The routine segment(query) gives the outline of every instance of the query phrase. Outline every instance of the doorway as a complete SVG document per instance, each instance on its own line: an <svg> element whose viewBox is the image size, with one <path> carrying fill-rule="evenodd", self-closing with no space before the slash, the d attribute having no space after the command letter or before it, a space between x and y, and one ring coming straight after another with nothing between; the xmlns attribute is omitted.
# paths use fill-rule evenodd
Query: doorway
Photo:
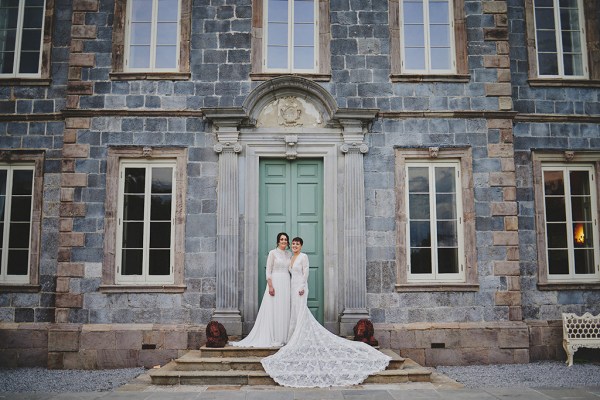
<svg viewBox="0 0 600 400"><path fill-rule="evenodd" d="M302 250L309 257L310 269L308 282L309 294L307 301L310 310L319 322L323 323L324 310L323 275L324 268L323 231L323 159L299 159L293 160L269 158L260 158L259 165L259 218L258 299L262 298L266 285L265 268L268 252L276 246L276 237L279 232L286 232L292 238L299 235L304 242Z"/></svg>

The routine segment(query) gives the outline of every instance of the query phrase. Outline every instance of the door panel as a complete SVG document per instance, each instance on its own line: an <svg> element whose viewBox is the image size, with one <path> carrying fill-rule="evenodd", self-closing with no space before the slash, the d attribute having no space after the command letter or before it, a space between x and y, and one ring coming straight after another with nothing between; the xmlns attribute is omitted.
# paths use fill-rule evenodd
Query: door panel
<svg viewBox="0 0 600 400"><path fill-rule="evenodd" d="M277 159L260 159L259 229L259 298L262 298L266 285L264 269L268 252L276 246L276 233L287 232L291 239L296 236L302 237L304 243L302 251L308 255L310 264L308 306L319 321L323 323L323 242L322 231L323 209L323 196L322 179L323 163L321 159L313 160L296 160L292 161Z"/></svg>

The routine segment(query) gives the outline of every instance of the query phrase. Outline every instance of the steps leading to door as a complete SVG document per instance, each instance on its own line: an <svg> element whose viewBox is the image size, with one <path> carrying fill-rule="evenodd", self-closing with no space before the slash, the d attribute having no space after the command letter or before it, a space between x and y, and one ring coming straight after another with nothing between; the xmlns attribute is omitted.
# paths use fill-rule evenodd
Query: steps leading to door
<svg viewBox="0 0 600 400"><path fill-rule="evenodd" d="M276 385L272 378L265 372L260 361L264 357L275 353L279 349L267 348L244 348L228 346L224 348L214 349L203 347L199 350L190 351L181 357L156 370L150 372L152 384L164 385ZM392 358L386 370L368 377L364 383L387 383L430 382L431 371L418 365L410 360L406 360L394 352L388 349L380 350Z"/></svg>

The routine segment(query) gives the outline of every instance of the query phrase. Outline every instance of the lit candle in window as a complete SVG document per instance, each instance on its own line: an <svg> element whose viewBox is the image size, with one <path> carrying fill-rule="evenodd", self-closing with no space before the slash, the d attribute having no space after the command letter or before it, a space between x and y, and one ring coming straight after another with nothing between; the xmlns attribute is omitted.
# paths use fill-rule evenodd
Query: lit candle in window
<svg viewBox="0 0 600 400"><path fill-rule="evenodd" d="M582 245L585 243L585 239L584 230L583 224L579 223L575 225L574 234L574 239L576 244Z"/></svg>

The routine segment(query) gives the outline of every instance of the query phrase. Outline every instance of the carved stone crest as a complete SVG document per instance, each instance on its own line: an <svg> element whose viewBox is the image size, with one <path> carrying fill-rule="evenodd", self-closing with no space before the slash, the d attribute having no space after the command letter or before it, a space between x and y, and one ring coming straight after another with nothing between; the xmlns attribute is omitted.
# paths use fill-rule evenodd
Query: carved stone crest
<svg viewBox="0 0 600 400"><path fill-rule="evenodd" d="M278 106L277 104L278 114L278 122L281 126L292 127L298 126L302 126L300 119L302 115L302 106L298 100L294 97L284 97L278 100Z"/></svg>

